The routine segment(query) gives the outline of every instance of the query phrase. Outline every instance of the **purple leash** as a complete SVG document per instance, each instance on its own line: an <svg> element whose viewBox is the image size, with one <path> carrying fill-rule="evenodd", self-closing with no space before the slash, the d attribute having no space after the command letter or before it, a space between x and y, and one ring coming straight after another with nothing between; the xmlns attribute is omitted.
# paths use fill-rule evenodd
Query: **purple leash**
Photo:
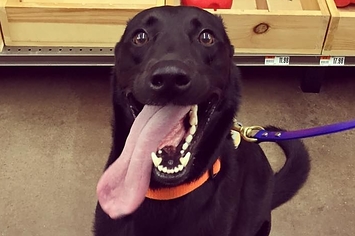
<svg viewBox="0 0 355 236"><path fill-rule="evenodd" d="M299 139L318 136L339 132L355 128L355 119L350 121L344 122L323 126L306 129L301 130L289 131L272 131L264 130L261 126L244 127L239 123L236 124L235 130L239 131L245 140L253 142L274 142L295 139ZM256 131L256 134L250 134Z"/></svg>

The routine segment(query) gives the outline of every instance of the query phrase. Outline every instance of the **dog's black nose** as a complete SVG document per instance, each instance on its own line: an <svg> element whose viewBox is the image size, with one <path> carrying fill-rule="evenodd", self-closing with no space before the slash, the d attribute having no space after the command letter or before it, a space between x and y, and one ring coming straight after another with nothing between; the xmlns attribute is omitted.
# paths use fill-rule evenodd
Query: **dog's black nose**
<svg viewBox="0 0 355 236"><path fill-rule="evenodd" d="M175 66L166 66L164 67L160 67L155 70L152 74L151 78L150 83L151 88L157 92L163 92L163 91L167 92L171 91L172 92L182 92L186 91L190 87L191 81L190 77L189 76L185 70Z"/></svg>

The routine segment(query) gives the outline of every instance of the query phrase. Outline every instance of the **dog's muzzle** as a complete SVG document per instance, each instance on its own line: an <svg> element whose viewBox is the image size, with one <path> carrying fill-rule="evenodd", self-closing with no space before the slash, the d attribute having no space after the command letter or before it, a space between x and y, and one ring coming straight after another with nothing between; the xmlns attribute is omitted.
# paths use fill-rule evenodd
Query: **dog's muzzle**
<svg viewBox="0 0 355 236"><path fill-rule="evenodd" d="M182 66L170 65L169 64L162 67L159 67L153 71L149 82L152 93L172 93L178 95L186 91L190 88L191 84L191 78L186 70L181 67Z"/></svg>

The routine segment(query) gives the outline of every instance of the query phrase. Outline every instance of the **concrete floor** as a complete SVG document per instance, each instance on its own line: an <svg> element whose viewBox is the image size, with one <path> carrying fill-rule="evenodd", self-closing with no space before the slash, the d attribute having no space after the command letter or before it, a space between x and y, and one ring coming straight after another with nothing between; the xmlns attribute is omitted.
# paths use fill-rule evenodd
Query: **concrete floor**
<svg viewBox="0 0 355 236"><path fill-rule="evenodd" d="M95 188L110 150L110 122L111 110L108 78L110 70L102 68L94 68L87 71L71 68L0 68L0 235L4 236L63 236L91 235L91 228L96 201ZM341 133L305 140L312 157L312 171L308 182L294 199L273 212L273 236L355 235L355 159L354 130ZM320 94L306 94L301 92L299 88L300 71L296 69L250 69L243 69L245 74L242 109L238 119L247 125L257 125L272 124L291 129L298 129L352 119L355 119L355 110L353 104L355 97L354 69L331 70ZM273 144L262 144L269 156L276 156L269 161L276 167L283 160Z"/></svg>

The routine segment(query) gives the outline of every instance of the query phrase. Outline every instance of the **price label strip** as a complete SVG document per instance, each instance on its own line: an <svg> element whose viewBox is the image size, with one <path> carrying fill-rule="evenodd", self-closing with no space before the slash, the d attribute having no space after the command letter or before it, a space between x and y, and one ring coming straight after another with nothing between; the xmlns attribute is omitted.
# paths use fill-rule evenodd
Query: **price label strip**
<svg viewBox="0 0 355 236"><path fill-rule="evenodd" d="M341 57L327 56L322 56L320 59L320 65L323 66L344 66L345 64L345 57Z"/></svg>
<svg viewBox="0 0 355 236"><path fill-rule="evenodd" d="M265 59L265 65L279 65L277 66L284 65L289 65L290 63L290 57L288 56L266 56Z"/></svg>

